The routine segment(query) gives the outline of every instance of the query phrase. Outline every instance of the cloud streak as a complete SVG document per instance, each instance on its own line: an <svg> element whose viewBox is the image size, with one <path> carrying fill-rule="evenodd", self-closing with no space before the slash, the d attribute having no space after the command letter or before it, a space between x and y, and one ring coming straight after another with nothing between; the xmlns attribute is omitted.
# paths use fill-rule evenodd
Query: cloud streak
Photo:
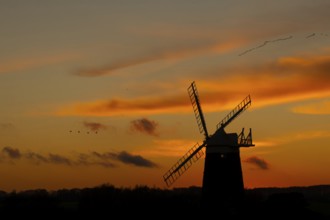
<svg viewBox="0 0 330 220"><path fill-rule="evenodd" d="M303 132L291 134L286 136L278 137L277 139L279 144L288 143L298 141L314 139L322 138L326 138L330 137L330 131L305 131L307 132Z"/></svg>
<svg viewBox="0 0 330 220"><path fill-rule="evenodd" d="M139 154L148 155L148 156L175 157L175 158L180 157L186 153L188 148L189 149L196 144L196 142L191 140L185 139L187 140L179 139L170 139L166 140L154 139L152 141L154 146L150 149L138 151Z"/></svg>
<svg viewBox="0 0 330 220"><path fill-rule="evenodd" d="M253 107L259 107L292 102L316 98L330 97L330 77L329 73L330 67L330 56L326 55L322 55L314 56L304 56L282 57L275 61L253 66L243 66L229 69L227 75L219 77L218 80L204 82L205 86L210 90L208 99L212 99L208 103L212 102L215 94L220 95L225 98L230 97L234 98L243 94L251 94L254 103Z"/></svg>
<svg viewBox="0 0 330 220"><path fill-rule="evenodd" d="M143 56L132 58L123 59L123 60L111 63L102 67L97 68L83 69L77 71L73 74L80 76L93 77L105 75L110 75L117 71L122 69L144 64L157 61L175 60L179 60L186 59L192 57L198 56L209 53L223 53L229 51L238 47L241 45L241 41L234 41L223 43L219 43L210 45L202 46L197 46L186 48L170 49L166 49L160 50L153 52L149 52L149 54Z"/></svg>
<svg viewBox="0 0 330 220"><path fill-rule="evenodd" d="M60 116L71 115L86 115L103 116L126 115L130 115L150 113L160 113L178 111L182 110L187 108L187 97L181 96L169 95L171 96L143 97L130 99L122 98L115 98L108 100L99 100L91 102L83 103L76 103L59 109L55 114Z"/></svg>
<svg viewBox="0 0 330 220"><path fill-rule="evenodd" d="M247 94L251 94L254 108L316 98L330 97L330 56L326 55L313 56L309 56L304 56L282 57L275 61L253 66L244 66L227 69L227 75L210 73L209 75L205 74L204 78L197 83L200 89L201 101L203 106L203 110L207 112L230 109L243 99ZM64 106L59 108L54 114L60 116L76 115L81 116L105 116L155 114L159 114L191 112L191 106L186 95L180 93L176 95L170 95L162 94L151 96L144 96L132 98L112 98L108 100L97 100L89 102L79 102ZM212 75L212 80L207 79Z"/></svg>
<svg viewBox="0 0 330 220"><path fill-rule="evenodd" d="M310 104L301 106L299 106L292 108L292 112L300 114L318 115L330 115L330 101L325 101L323 102L314 103Z"/></svg>
<svg viewBox="0 0 330 220"><path fill-rule="evenodd" d="M158 127L158 123L152 120L150 120L146 118L140 118L142 119L138 119L131 121L131 125L130 126L131 131L136 132L142 133L154 136L158 136L157 127Z"/></svg>
<svg viewBox="0 0 330 220"><path fill-rule="evenodd" d="M28 70L45 66L64 62L73 60L78 58L82 55L75 54L77 53L71 53L69 52L67 53L52 55L36 57L29 57L19 58L11 60L3 61L0 67L0 74L10 73L13 72L25 70Z"/></svg>
<svg viewBox="0 0 330 220"><path fill-rule="evenodd" d="M71 166L101 166L107 168L112 168L117 167L115 162L118 161L122 163L138 167L153 168L159 167L157 164L139 155L132 154L126 151L122 151L117 153L113 152L109 152L101 153L95 151L87 154L82 153L78 154L75 158L70 158L59 154L49 153L48 155L44 155L34 152L29 151L24 153L17 149L10 147L4 147L1 152L0 156L1 160L0 161L1 163L5 162L5 159L8 158L11 160L26 160L32 163L37 165L48 164L60 165Z"/></svg>
<svg viewBox="0 0 330 220"><path fill-rule="evenodd" d="M269 168L269 163L263 159L257 157L255 156L251 156L253 157L246 158L243 162L249 163L254 165L260 169L264 170L268 170Z"/></svg>
<svg viewBox="0 0 330 220"><path fill-rule="evenodd" d="M300 141L318 139L325 138L329 138L330 136L330 131L324 130L318 130L314 131L308 131L295 133L291 133L287 135L279 136L271 138L269 138L265 140L257 141L255 142L256 146L263 147L272 147L286 144L294 142L298 142Z"/></svg>

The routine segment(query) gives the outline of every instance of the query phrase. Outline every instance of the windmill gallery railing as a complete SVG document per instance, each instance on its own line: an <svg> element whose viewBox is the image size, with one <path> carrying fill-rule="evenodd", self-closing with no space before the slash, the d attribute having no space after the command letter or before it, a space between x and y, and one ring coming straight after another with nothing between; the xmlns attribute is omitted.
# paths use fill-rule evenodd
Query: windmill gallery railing
<svg viewBox="0 0 330 220"><path fill-rule="evenodd" d="M238 136L238 146L243 147L248 147L255 146L252 143L252 132L251 127L249 133L246 137L244 133L244 128L243 128L241 133Z"/></svg>

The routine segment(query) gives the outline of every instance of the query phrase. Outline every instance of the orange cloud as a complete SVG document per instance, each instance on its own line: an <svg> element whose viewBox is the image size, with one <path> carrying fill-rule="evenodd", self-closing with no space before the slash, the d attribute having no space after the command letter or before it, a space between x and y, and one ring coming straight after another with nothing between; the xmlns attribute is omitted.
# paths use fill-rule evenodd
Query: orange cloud
<svg viewBox="0 0 330 220"><path fill-rule="evenodd" d="M247 94L251 94L253 105L255 107L259 107L315 98L330 97L330 56L309 56L307 57L285 57L271 63L267 63L259 66L245 66L229 70L227 75L218 77L211 76L212 78L205 76L205 80L201 80L197 83L200 90L200 97L204 112L216 111L234 108ZM114 98L107 100L99 100L83 103L75 103L58 109L55 114L60 116L71 115L105 116L155 114L191 112L191 107L188 96L181 94L175 95L170 95L146 96L128 99L124 98Z"/></svg>
<svg viewBox="0 0 330 220"><path fill-rule="evenodd" d="M153 145L151 149L148 149L140 151L135 152L133 153L141 154L147 156L155 156L176 157L180 157L186 153L190 148L196 144L196 142L194 141L188 140L174 139L171 139L167 140L153 140Z"/></svg>
<svg viewBox="0 0 330 220"><path fill-rule="evenodd" d="M233 41L224 43L221 43L204 46L199 46L188 48L182 48L169 50L157 51L144 56L114 62L99 68L81 69L74 73L75 75L92 77L112 74L116 71L121 69L143 64L155 61L168 60L179 60L201 55L209 53L224 53L233 49L238 48L242 44L242 40Z"/></svg>
<svg viewBox="0 0 330 220"><path fill-rule="evenodd" d="M0 74L19 71L23 70L32 69L40 67L58 63L69 61L78 58L80 55L73 53L62 53L64 54L59 54L47 56L31 57L27 57L16 59L5 61L3 61L0 67Z"/></svg>
<svg viewBox="0 0 330 220"><path fill-rule="evenodd" d="M281 58L277 61L256 66L245 66L228 70L228 75L219 77L217 80L209 80L202 82L202 86L208 89L209 93L205 94L208 103L215 99L220 96L222 101L232 99L237 99L238 96L242 97L246 94L251 94L254 103L253 107L260 107L269 105L285 103L313 98L330 97L330 56L306 56L304 57L287 57Z"/></svg>
<svg viewBox="0 0 330 220"><path fill-rule="evenodd" d="M292 133L288 135L282 136L280 136L266 140L259 141L255 141L255 145L259 147L271 147L289 143L294 142L305 140L317 139L322 138L329 138L330 136L330 131L324 131L321 130L317 131L308 131L296 133Z"/></svg>
<svg viewBox="0 0 330 220"><path fill-rule="evenodd" d="M269 141L254 141L252 142L256 145L254 146L263 147L272 147L277 145L279 143L273 142L275 141L271 141L267 140Z"/></svg>
<svg viewBox="0 0 330 220"><path fill-rule="evenodd" d="M87 103L76 103L72 105L59 109L56 114L61 116L70 115L78 115L82 116L84 115L105 116L128 115L151 114L169 113L176 112L184 111L187 107L187 97L165 96L167 97L145 97L133 99L119 99L119 98L108 100L101 100L93 102Z"/></svg>
<svg viewBox="0 0 330 220"><path fill-rule="evenodd" d="M323 101L325 102L314 103L307 105L295 107L291 110L295 113L304 114L308 114L325 115L329 115L330 113L330 101Z"/></svg>

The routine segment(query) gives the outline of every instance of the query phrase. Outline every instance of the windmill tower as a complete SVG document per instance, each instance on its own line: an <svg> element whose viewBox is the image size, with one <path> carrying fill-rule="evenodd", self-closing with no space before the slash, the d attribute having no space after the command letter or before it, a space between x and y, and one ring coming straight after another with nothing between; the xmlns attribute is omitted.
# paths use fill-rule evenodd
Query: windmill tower
<svg viewBox="0 0 330 220"><path fill-rule="evenodd" d="M170 186L195 162L204 155L203 148L206 148L204 171L203 178L203 196L206 201L221 201L225 202L229 201L238 200L243 197L244 191L244 186L241 165L239 147L249 147L254 146L252 143L252 134L250 129L249 134L245 136L243 128L240 134L234 133L226 133L225 128L240 114L248 108L251 104L250 96L248 96L241 102L216 126L216 130L213 135L209 135L207 129L204 117L198 95L197 88L194 81L188 88L188 91L200 132L204 134L205 138L202 145L196 144L175 164L167 171L163 177L166 184Z"/></svg>

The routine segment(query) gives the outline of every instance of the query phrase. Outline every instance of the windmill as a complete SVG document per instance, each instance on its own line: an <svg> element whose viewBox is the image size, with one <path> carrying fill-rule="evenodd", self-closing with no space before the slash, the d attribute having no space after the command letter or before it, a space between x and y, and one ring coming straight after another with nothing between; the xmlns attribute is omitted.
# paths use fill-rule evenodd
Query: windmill
<svg viewBox="0 0 330 220"><path fill-rule="evenodd" d="M199 99L197 88L195 82L192 82L188 89L188 91L195 115L200 133L204 133L205 139L201 145L197 143L164 174L163 178L167 186L171 186L190 166L204 155L203 147L207 148L206 149L203 179L203 197L209 200L218 199L227 200L225 201L241 198L244 193L244 187L240 157L240 147L249 147L254 146L252 143L252 134L250 129L249 134L245 136L243 128L240 134L234 133L226 133L225 129L234 119L248 108L251 104L250 94L242 101L221 121L217 124L215 133L213 135L209 135Z"/></svg>

